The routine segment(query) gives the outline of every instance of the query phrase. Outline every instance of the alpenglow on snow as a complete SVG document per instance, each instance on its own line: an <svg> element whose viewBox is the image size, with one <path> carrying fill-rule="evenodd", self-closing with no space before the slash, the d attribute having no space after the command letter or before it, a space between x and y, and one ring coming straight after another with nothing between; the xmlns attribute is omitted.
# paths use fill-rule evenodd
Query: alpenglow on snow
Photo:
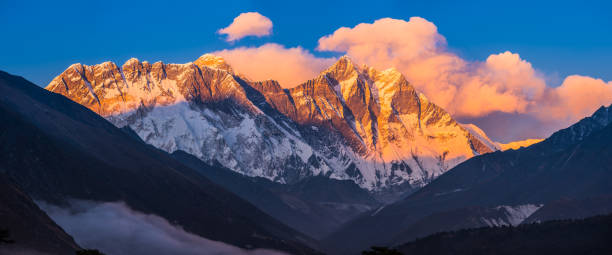
<svg viewBox="0 0 612 255"><path fill-rule="evenodd" d="M478 133L457 123L448 113L416 91L400 72L394 69L379 71L367 66L358 67L347 57L343 57L316 77L290 89L283 89L277 81L253 81L246 77L236 74L222 58L207 54L192 63L178 64L152 63L131 59L120 67L111 62L90 66L75 63L53 80L45 89L63 95L91 109L119 127L129 126L146 142L165 151L183 150L209 163L217 163L245 175L263 177L282 183L292 183L309 176L324 175L330 178L352 180L363 188L375 192L392 188L404 190L423 186L452 167L473 156L493 151L498 148L482 132Z"/></svg>

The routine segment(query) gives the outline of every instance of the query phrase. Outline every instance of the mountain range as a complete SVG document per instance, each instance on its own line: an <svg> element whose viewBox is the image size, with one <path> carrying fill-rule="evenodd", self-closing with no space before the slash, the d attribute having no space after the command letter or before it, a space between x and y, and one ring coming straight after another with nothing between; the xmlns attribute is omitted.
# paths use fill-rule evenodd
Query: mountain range
<svg viewBox="0 0 612 255"><path fill-rule="evenodd" d="M19 77L0 72L0 169L2 174L32 199L68 208L74 199L98 202L110 202L121 201L134 210L144 213L157 215L176 225L182 226L185 230L209 239L223 242L244 248L266 248L282 250L297 254L315 254L316 241L288 227L241 198L208 180L193 169L184 165L165 152L139 141L127 132L116 127L95 113L63 96L49 92Z"/></svg>
<svg viewBox="0 0 612 255"><path fill-rule="evenodd" d="M472 158L460 164L418 191L395 203L382 207L370 214L366 214L353 220L331 235L325 241L327 245L337 247L336 251L354 249L358 250L366 248L370 245L397 245L437 232L484 226L517 225L526 222L535 222L553 219L564 219L576 217L585 217L612 212L607 202L612 192L611 149L612 139L612 107L601 107L592 115L565 129L559 130L543 141L527 147L516 150L499 151ZM362 243L361 247L354 246Z"/></svg>
<svg viewBox="0 0 612 255"><path fill-rule="evenodd" d="M192 63L180 64L150 63L132 58L120 67L111 62L90 66L75 63L43 89L19 77L0 72L0 180L1 190L0 229L10 228L17 242L12 248L30 248L45 252L68 254L82 248L37 205L41 204L70 209L76 200L91 203L120 203L132 211L161 218L185 232L245 249L272 249L295 254L355 254L373 245L398 246L406 251L422 250L420 239L431 234L469 228L515 226L611 213L612 186L610 166L612 134L612 107L602 107L593 114L543 140L533 139L503 144L494 142L476 125L459 123L420 93L395 68L380 71L365 65L359 66L345 56L312 79L292 88L283 88L277 81L252 81L217 56L206 54Z"/></svg>
<svg viewBox="0 0 612 255"><path fill-rule="evenodd" d="M401 73L394 69L379 71L367 66L357 66L347 57L343 57L316 77L290 89L284 89L277 81L252 81L236 72L220 57L206 54L191 63L181 64L150 63L132 58L120 67L111 61L92 66L73 64L50 83L45 89L65 96L101 115L118 127L129 126L145 142L170 153L181 150L195 156L209 164L218 164L247 176L265 178L279 183L292 184L309 177L320 175L339 180L351 180L387 203L405 193L425 185L454 166L471 157L496 150L500 147L475 126L466 127L458 123L445 111L417 92Z"/></svg>

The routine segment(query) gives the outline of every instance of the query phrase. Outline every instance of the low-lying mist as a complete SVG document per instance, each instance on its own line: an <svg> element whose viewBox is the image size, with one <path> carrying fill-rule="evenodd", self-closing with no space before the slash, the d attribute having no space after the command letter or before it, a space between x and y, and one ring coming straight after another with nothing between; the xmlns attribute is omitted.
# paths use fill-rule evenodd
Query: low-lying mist
<svg viewBox="0 0 612 255"><path fill-rule="evenodd" d="M172 225L165 219L156 215L145 214L131 209L123 202L97 202L78 200L72 200L69 208L60 207L39 201L37 203L49 216L69 234L70 234L81 247L91 249L97 249L108 255L131 255L170 254L179 255L228 254L258 255L263 254L285 254L280 252L269 250L246 250L221 242L210 240L188 232L178 226Z"/></svg>

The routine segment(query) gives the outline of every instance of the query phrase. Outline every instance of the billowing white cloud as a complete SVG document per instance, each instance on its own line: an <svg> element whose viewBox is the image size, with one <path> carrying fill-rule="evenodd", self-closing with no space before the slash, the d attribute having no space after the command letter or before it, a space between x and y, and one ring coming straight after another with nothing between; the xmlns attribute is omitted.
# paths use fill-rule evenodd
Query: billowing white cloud
<svg viewBox="0 0 612 255"><path fill-rule="evenodd" d="M438 31L434 24L422 18L412 17L409 21L386 18L377 20L372 23L362 23L352 28L343 27L330 34L319 39L318 51L327 51L344 52L357 62L367 64L380 69L394 67L401 71L411 83L433 101L459 118L484 118L497 112L518 116L531 116L527 119L553 123L557 126L568 124L593 112L600 106L612 104L612 83L583 76L568 76L560 87L553 87L546 84L544 77L535 70L530 63L523 59L516 53L506 52L491 55L483 62L467 61L447 50L445 38Z"/></svg>
<svg viewBox="0 0 612 255"><path fill-rule="evenodd" d="M564 119L569 121L573 121L584 117L593 113L596 107L603 105L607 106L612 103L612 81L606 82L600 79L595 79L590 77L577 75L572 75L565 78L561 86L554 88L549 96L546 107L542 107L539 112L540 118L560 119Z"/></svg>
<svg viewBox="0 0 612 255"><path fill-rule="evenodd" d="M317 49L323 51L340 51L345 52L349 55L357 58L364 63L374 65L379 68L396 67L397 62L405 62L429 56L436 55L440 47L445 46L445 38L437 33L437 27L432 23L422 18L416 17L412 17L409 22L388 18L379 19L372 24L362 23L352 28L343 27L338 29L331 35L325 36L319 39L319 44Z"/></svg>
<svg viewBox="0 0 612 255"><path fill-rule="evenodd" d="M227 35L226 41L231 42L238 40L247 36L254 36L259 37L266 36L271 34L273 25L271 20L257 12L248 12L246 13L242 13L234 19L232 23L228 26L224 28L218 30L218 33Z"/></svg>
<svg viewBox="0 0 612 255"><path fill-rule="evenodd" d="M409 81L432 101L444 108L460 120L469 120L478 123L499 123L506 115L509 119L502 128L505 135L496 136L502 140L521 139L547 135L552 131L564 127L593 112L600 106L612 104L612 83L584 76L573 75L566 78L560 86L556 87L547 84L546 79L532 65L517 54L508 51L490 55L485 61L468 61L448 50L446 39L439 33L434 23L419 17L412 17L408 21L388 18L379 19L371 23L361 23L352 28L343 27L319 39L317 50L344 53L360 64L366 64L381 70L394 67L403 73ZM235 70L254 80L275 79L285 88L293 87L315 76L334 62L336 58L319 58L300 47L288 48L281 45L269 43L259 47L241 47L212 53L224 57ZM246 33L238 33L234 36L228 33L228 41L240 39ZM530 127L526 135L519 134L523 126ZM541 133L534 133L533 127L540 127ZM239 21L240 15L228 29ZM495 127L486 128L487 133ZM497 121L487 121L487 117ZM242 32L248 29L235 29Z"/></svg>
<svg viewBox="0 0 612 255"><path fill-rule="evenodd" d="M243 74L249 78L255 80L266 80L271 79L276 80L284 87L294 87L305 81L314 77L323 70L334 63L335 58L320 58L316 57L301 47L287 48L278 44L269 43L258 47L241 47L213 52L212 54L223 57L238 73Z"/></svg>
<svg viewBox="0 0 612 255"><path fill-rule="evenodd" d="M155 215L146 214L132 210L121 202L106 202L100 203L89 201L73 200L70 208L59 207L42 202L36 202L49 216L69 234L70 234L81 247L92 249L97 249L109 255L148 255L153 254L166 255L204 255L209 254L222 255L226 254L251 255L281 255L285 253L269 250L254 250L248 251L217 241L210 240L188 232L177 226L171 224L165 219Z"/></svg>

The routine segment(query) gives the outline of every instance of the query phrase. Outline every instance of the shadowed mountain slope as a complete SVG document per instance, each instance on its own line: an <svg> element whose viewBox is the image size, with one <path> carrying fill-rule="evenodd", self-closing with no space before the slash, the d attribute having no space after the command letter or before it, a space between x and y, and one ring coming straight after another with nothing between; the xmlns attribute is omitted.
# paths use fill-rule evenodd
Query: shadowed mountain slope
<svg viewBox="0 0 612 255"><path fill-rule="evenodd" d="M33 253L37 252L41 253L56 254L74 254L76 250L80 250L80 247L74 242L73 238L66 233L33 202L28 195L23 192L7 178L4 174L0 173L0 230L8 230L9 235L8 238L15 243L7 244L0 242L0 254L20 254L29 252Z"/></svg>
<svg viewBox="0 0 612 255"><path fill-rule="evenodd" d="M527 255L548 254L568 255L573 254L612 254L612 244L610 243L612 234L612 215L606 216L598 216L582 220L572 220L550 221L539 224L527 224L516 227L504 227L469 229L452 232L438 233L400 246L396 248L404 254L437 255L500 255L523 254Z"/></svg>
<svg viewBox="0 0 612 255"><path fill-rule="evenodd" d="M453 229L453 223L439 228L417 228L418 224L436 214L446 214L445 218L464 217L451 212L467 212L461 208L479 207L483 210L503 206L531 208L556 201L562 198L583 199L612 194L612 131L610 107L602 107L593 114L568 128L558 131L544 141L522 149L491 153L475 157L460 164L417 192L372 214L364 216L346 224L343 228L330 236L326 241L329 246L344 249L360 244L366 245L403 243L438 231ZM439 224L424 224L428 226L439 226ZM483 226L475 223L474 227Z"/></svg>
<svg viewBox="0 0 612 255"><path fill-rule="evenodd" d="M279 184L264 178L256 178L245 176L220 166L210 166L194 156L180 150L175 152L171 155L181 162L197 171L210 180L243 198L275 218L294 228L315 238L321 238L335 230L342 224L364 212L374 208L380 204L364 190L359 188L355 183L347 180L335 180L319 176L309 178L294 184Z"/></svg>
<svg viewBox="0 0 612 255"><path fill-rule="evenodd" d="M298 253L310 253L315 252L302 243L314 245L309 238L293 230L269 216L252 205L208 180L190 168L183 165L164 152L136 140L95 113L60 95L46 91L19 77L0 72L0 169L32 197L55 204L65 205L69 199L78 199L98 201L122 201L135 210L160 216L188 231L210 239L225 242L245 248L272 248Z"/></svg>

